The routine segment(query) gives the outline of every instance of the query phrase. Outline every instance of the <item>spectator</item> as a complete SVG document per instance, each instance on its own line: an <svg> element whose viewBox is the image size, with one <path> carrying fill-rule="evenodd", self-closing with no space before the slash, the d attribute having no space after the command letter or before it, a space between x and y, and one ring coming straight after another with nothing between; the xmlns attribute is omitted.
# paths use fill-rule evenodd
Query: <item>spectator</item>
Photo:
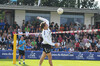
<svg viewBox="0 0 100 66"><path fill-rule="evenodd" d="M81 45L78 49L79 52L83 52L84 50L82 46Z"/></svg>
<svg viewBox="0 0 100 66"><path fill-rule="evenodd" d="M41 43L42 45L41 40L41 38L38 38L37 44L37 48L40 49L41 47Z"/></svg>
<svg viewBox="0 0 100 66"><path fill-rule="evenodd" d="M97 37L96 35L97 39L99 39L100 42L100 33L98 33Z"/></svg>
<svg viewBox="0 0 100 66"><path fill-rule="evenodd" d="M94 52L94 48L93 50L91 45L89 52Z"/></svg>
<svg viewBox="0 0 100 66"><path fill-rule="evenodd" d="M60 30L60 31L64 31L64 28L62 24L61 23Z"/></svg>
<svg viewBox="0 0 100 66"><path fill-rule="evenodd" d="M14 21L13 28L15 29L17 28L15 27L19 25L15 22Z"/></svg>
<svg viewBox="0 0 100 66"><path fill-rule="evenodd" d="M54 25L54 23L53 21L50 25L51 30L52 29Z"/></svg>
<svg viewBox="0 0 100 66"><path fill-rule="evenodd" d="M94 48L95 50L96 44L94 41L94 39L91 44L93 50Z"/></svg>
<svg viewBox="0 0 100 66"><path fill-rule="evenodd" d="M29 30L27 30L26 32L25 30L26 38L30 37L29 36Z"/></svg>
<svg viewBox="0 0 100 66"><path fill-rule="evenodd" d="M22 32L25 32L25 24L22 24Z"/></svg>
<svg viewBox="0 0 100 66"><path fill-rule="evenodd" d="M61 43L62 42L62 38L60 34L58 38L58 39L60 42Z"/></svg>
<svg viewBox="0 0 100 66"><path fill-rule="evenodd" d="M29 21L27 25L29 27L31 27L31 23Z"/></svg>
<svg viewBox="0 0 100 66"><path fill-rule="evenodd" d="M55 28L53 26L52 32L56 32Z"/></svg>
<svg viewBox="0 0 100 66"><path fill-rule="evenodd" d="M75 50L77 51L80 45L78 41L76 41L75 46Z"/></svg>
<svg viewBox="0 0 100 66"><path fill-rule="evenodd" d="M83 43L86 44L88 40L86 35L85 37L84 35L83 39Z"/></svg>
<svg viewBox="0 0 100 66"><path fill-rule="evenodd" d="M61 46L65 48L66 44L65 40L62 40L61 45Z"/></svg>
<svg viewBox="0 0 100 66"><path fill-rule="evenodd" d="M17 34L17 32L15 28L14 31L12 32L13 36L15 34Z"/></svg>
<svg viewBox="0 0 100 66"><path fill-rule="evenodd" d="M3 30L4 30L5 23L4 23L2 19L1 18L0 25L0 29Z"/></svg>
<svg viewBox="0 0 100 66"><path fill-rule="evenodd" d="M36 32L35 31L35 30L34 26L31 26L30 31Z"/></svg>
<svg viewBox="0 0 100 66"><path fill-rule="evenodd" d="M30 29L27 25L27 27L25 27L25 32L28 30L29 33Z"/></svg>
<svg viewBox="0 0 100 66"><path fill-rule="evenodd" d="M12 48L10 44L9 45L7 49L8 50L12 50Z"/></svg>
<svg viewBox="0 0 100 66"><path fill-rule="evenodd" d="M69 50L69 52L74 52L74 48L72 46Z"/></svg>
<svg viewBox="0 0 100 66"><path fill-rule="evenodd" d="M11 32L13 32L13 27L11 25L9 28L10 33Z"/></svg>
<svg viewBox="0 0 100 66"><path fill-rule="evenodd" d="M98 49L99 53L100 51L100 40L96 45Z"/></svg>
<svg viewBox="0 0 100 66"><path fill-rule="evenodd" d="M90 45L89 41L87 41L86 45L85 43L86 50L90 50L91 43Z"/></svg>
<svg viewBox="0 0 100 66"><path fill-rule="evenodd" d="M37 43L35 40L35 39L30 43L34 46L33 47L38 44Z"/></svg>
<svg viewBox="0 0 100 66"><path fill-rule="evenodd" d="M2 50L2 45L0 45L0 50Z"/></svg>
<svg viewBox="0 0 100 66"><path fill-rule="evenodd" d="M75 40L78 41L79 41L79 33L76 33L75 36Z"/></svg>
<svg viewBox="0 0 100 66"><path fill-rule="evenodd" d="M28 44L26 46L26 50L28 50L28 51L32 49L32 46Z"/></svg>
<svg viewBox="0 0 100 66"><path fill-rule="evenodd" d="M57 23L56 23L54 27L55 27L55 28L57 31L59 27Z"/></svg>
<svg viewBox="0 0 100 66"><path fill-rule="evenodd" d="M22 30L20 29L18 33L18 38L20 39L23 34Z"/></svg>
<svg viewBox="0 0 100 66"><path fill-rule="evenodd" d="M89 43L92 43L92 40L90 36L89 35L89 40L88 38Z"/></svg>

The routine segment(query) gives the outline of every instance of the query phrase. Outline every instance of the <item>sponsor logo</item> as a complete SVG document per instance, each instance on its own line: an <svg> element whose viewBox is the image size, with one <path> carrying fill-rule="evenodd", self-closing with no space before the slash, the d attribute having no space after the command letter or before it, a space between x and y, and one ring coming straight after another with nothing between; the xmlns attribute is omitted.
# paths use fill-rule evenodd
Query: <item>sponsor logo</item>
<svg viewBox="0 0 100 66"><path fill-rule="evenodd" d="M100 57L100 55L97 55L97 57Z"/></svg>
<svg viewBox="0 0 100 66"><path fill-rule="evenodd" d="M76 56L76 59L84 59L83 54L81 52L77 55L79 56Z"/></svg>
<svg viewBox="0 0 100 66"><path fill-rule="evenodd" d="M74 56L74 54L73 53L65 54L60 53L62 54L57 53L59 54L52 54L52 56Z"/></svg>
<svg viewBox="0 0 100 66"><path fill-rule="evenodd" d="M30 54L29 56L28 54L28 58L37 58L36 55L37 54L32 51Z"/></svg>
<svg viewBox="0 0 100 66"><path fill-rule="evenodd" d="M9 52L10 53L5 52L7 53L2 53L2 55L13 55L12 51L11 53ZM19 53L16 53L16 55L19 55Z"/></svg>
<svg viewBox="0 0 100 66"><path fill-rule="evenodd" d="M87 57L87 59L94 59L94 54L90 53Z"/></svg>

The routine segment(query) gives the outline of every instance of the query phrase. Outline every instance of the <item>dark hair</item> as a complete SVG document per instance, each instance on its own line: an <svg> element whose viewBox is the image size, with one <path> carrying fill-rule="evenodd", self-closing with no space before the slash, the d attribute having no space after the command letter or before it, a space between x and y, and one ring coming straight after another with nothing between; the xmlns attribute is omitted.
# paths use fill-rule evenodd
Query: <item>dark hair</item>
<svg viewBox="0 0 100 66"><path fill-rule="evenodd" d="M42 31L43 29L44 28L46 23L41 23L40 25Z"/></svg>

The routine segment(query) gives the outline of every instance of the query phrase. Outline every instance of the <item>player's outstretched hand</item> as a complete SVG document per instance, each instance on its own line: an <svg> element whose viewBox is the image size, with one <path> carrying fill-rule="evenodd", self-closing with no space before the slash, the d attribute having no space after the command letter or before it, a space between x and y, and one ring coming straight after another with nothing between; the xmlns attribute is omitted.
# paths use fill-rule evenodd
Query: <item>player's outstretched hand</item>
<svg viewBox="0 0 100 66"><path fill-rule="evenodd" d="M59 47L59 44L57 43L56 42L55 47Z"/></svg>

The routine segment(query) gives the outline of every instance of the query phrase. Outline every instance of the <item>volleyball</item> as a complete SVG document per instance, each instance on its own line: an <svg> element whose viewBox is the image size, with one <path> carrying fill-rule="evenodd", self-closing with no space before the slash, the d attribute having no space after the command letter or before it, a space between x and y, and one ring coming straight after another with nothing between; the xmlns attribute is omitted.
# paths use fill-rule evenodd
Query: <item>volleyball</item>
<svg viewBox="0 0 100 66"><path fill-rule="evenodd" d="M64 10L62 8L59 8L58 7L57 12L59 15L63 13Z"/></svg>

